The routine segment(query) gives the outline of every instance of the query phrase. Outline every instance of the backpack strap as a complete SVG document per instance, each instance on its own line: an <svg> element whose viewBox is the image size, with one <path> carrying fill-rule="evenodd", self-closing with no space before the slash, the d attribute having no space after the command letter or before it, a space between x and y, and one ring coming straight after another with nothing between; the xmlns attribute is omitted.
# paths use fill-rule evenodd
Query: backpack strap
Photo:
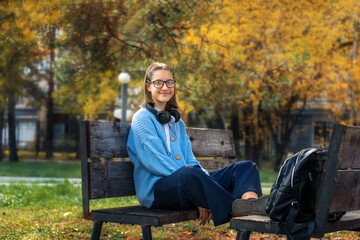
<svg viewBox="0 0 360 240"><path fill-rule="evenodd" d="M295 221L295 220L298 214L299 210L298 202L296 201L292 203L288 215L286 219L286 224L280 224L278 225L283 232L285 232L287 237L289 240L302 239L309 239L315 228L315 220L310 221L306 223L301 224L297 224L296 228L294 225Z"/></svg>

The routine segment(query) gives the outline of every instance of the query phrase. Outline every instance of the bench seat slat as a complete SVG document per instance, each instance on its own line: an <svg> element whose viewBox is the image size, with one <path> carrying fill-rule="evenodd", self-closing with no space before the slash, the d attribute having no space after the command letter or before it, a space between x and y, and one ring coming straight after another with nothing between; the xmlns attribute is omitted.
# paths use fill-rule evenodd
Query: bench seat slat
<svg viewBox="0 0 360 240"><path fill-rule="evenodd" d="M166 224L175 223L177 222L193 220L198 218L198 211L194 209L195 210L186 210L178 211L174 210L156 209L150 209L139 206L131 206L125 207L92 210L94 220L103 221L108 221L120 223L144 225L159 226Z"/></svg>
<svg viewBox="0 0 360 240"><path fill-rule="evenodd" d="M232 218L230 225L230 229L241 229L241 231L248 231L263 232L275 234L287 234L284 232L279 232L278 225L279 223L272 220L267 216L253 215L252 216L236 217ZM343 216L339 222L335 223L328 223L325 232L326 233L345 230L353 229L360 225L360 211L355 211L351 212L348 212ZM319 237L315 232L311 237Z"/></svg>
<svg viewBox="0 0 360 240"><path fill-rule="evenodd" d="M344 230L349 230L349 229L354 232L355 228L359 228L360 224L360 211L358 210L359 211L354 211L348 212L340 219L342 220L336 223L328 223L326 230L327 233L332 232L334 232Z"/></svg>
<svg viewBox="0 0 360 240"><path fill-rule="evenodd" d="M233 229L239 229L242 231L249 231L247 230L258 232L263 232L275 234L281 234L278 230L278 223L271 220L268 216L254 215L248 215L250 216L238 217L233 217L230 222L230 228Z"/></svg>

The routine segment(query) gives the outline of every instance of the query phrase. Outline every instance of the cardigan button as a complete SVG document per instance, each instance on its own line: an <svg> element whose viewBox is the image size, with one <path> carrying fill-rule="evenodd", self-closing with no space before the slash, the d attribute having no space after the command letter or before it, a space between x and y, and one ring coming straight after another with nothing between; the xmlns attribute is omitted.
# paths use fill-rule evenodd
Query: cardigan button
<svg viewBox="0 0 360 240"><path fill-rule="evenodd" d="M181 159L181 156L180 155L176 155L176 159L179 160Z"/></svg>
<svg viewBox="0 0 360 240"><path fill-rule="evenodd" d="M171 141L175 141L175 137L173 135L170 139Z"/></svg>

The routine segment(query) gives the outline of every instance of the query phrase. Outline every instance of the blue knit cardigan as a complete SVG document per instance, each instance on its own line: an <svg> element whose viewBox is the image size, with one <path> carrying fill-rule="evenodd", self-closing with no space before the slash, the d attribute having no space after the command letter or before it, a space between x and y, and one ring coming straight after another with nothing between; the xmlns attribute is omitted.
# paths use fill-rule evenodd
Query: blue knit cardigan
<svg viewBox="0 0 360 240"><path fill-rule="evenodd" d="M171 174L180 168L188 164L195 165L201 165L195 158L191 148L191 144L186 134L185 126L182 120L175 123L175 129L171 127L169 133L171 138L176 140L170 142L171 153L169 152L166 143L164 126L157 121L155 115L150 112L145 106L135 113L132 122L127 144L127 148L130 159L134 166L134 180L137 197L140 205L150 208L154 200L154 184L161 178Z"/></svg>

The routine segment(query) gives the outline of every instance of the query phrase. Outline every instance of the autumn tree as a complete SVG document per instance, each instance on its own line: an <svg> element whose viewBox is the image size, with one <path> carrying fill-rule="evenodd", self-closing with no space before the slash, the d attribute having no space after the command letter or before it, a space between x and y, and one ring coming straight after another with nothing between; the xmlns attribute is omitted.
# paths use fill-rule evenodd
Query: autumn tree
<svg viewBox="0 0 360 240"><path fill-rule="evenodd" d="M341 84L329 85L328 78L334 73L334 69L330 70L339 55L344 55L333 46L344 43L342 37L343 30L347 28L339 20L345 21L350 12L341 8L344 3L329 1L212 1L211 6L212 11L207 21L189 29L182 51L186 54L179 60L179 66L194 74L187 78L185 93L189 100L200 108L204 106L211 106L218 110L225 117L238 115L247 141L246 156L253 156L252 160L259 163L265 139L270 135L275 146L276 153L275 170L279 167L286 154L292 131L301 118L302 113L310 101L327 97L326 90L338 88Z"/></svg>
<svg viewBox="0 0 360 240"><path fill-rule="evenodd" d="M0 91L0 161L3 161L4 154L3 153L3 141L2 143L3 137L3 133L4 121L5 105L6 101L5 96L4 89L2 86L3 83L2 82L0 77L0 89L3 89L1 90Z"/></svg>
<svg viewBox="0 0 360 240"><path fill-rule="evenodd" d="M130 72L133 79L132 86L141 86L141 81L135 81L142 79L144 72L149 64L154 61L163 61L168 62L182 54L178 51L180 40L192 19L200 17L207 12L199 11L209 5L204 1L182 1L178 0L168 1L159 1L138 0L134 1L99 1L73 2L68 4L64 15L65 23L61 39L63 47L58 67L62 70L55 74L59 88L55 94L58 104L62 105L65 112L82 116L87 119L96 119L100 113L106 110L108 117L112 117L113 106L115 98L120 87L117 77L121 70L125 69Z"/></svg>
<svg viewBox="0 0 360 240"><path fill-rule="evenodd" d="M50 59L54 59L54 51L51 50L51 40L54 34L49 34L50 43L46 44L41 39L44 35L39 33L52 32L52 24L59 15L56 7L59 1L54 0L52 1L4 1L1 12L2 14L0 25L1 36L4 38L0 45L2 58L0 65L3 70L1 78L5 80L5 84L4 88L7 89L7 104L9 131L10 160L17 161L15 131L15 94L20 94L28 85L24 69L27 65L40 60L38 59L48 55L43 53L50 49ZM49 125L51 126L53 119L48 119ZM48 110L52 111L51 106L48 104ZM53 98L50 91L49 99ZM49 84L51 88L51 80Z"/></svg>
<svg viewBox="0 0 360 240"><path fill-rule="evenodd" d="M16 12L14 6L10 3L6 2L4 7L1 11L0 34L1 38L0 49L1 56L0 65L0 79L2 83L2 97L6 96L7 102L7 109L9 149L10 155L9 157L10 161L18 161L15 132L15 94L21 81L20 73L24 64L23 56L27 55L30 43L25 40L29 40L22 31L19 23L16 18Z"/></svg>
<svg viewBox="0 0 360 240"><path fill-rule="evenodd" d="M327 107L332 110L334 117L340 122L346 124L359 125L360 89L360 64L358 60L359 56L359 50L358 46L360 41L359 37L360 27L359 15L360 13L360 1L340 1L333 11L337 11L337 17L332 21L334 26L336 26L336 31L332 32L334 39L332 46L330 46L331 58L327 65L324 66L324 74L326 77L327 82L326 89L326 98L329 99Z"/></svg>

